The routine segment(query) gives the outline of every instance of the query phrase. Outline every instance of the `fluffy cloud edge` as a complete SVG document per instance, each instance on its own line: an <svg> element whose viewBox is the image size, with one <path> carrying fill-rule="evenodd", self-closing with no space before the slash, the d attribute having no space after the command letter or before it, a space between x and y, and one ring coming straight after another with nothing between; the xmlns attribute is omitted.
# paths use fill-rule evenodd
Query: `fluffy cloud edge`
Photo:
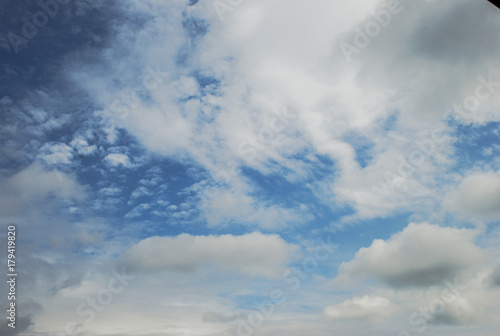
<svg viewBox="0 0 500 336"><path fill-rule="evenodd" d="M199 270L208 264L212 265L219 269L236 271L245 275L270 278L276 278L298 250L298 246L292 245L283 240L279 235L268 235L257 232L254 232L238 236L229 234L218 236L213 235L203 236L195 236L188 234L183 234L173 237L151 237L141 241L126 251L119 259L119 265L135 271L156 272L166 271L181 272L193 272Z"/></svg>
<svg viewBox="0 0 500 336"><path fill-rule="evenodd" d="M425 287L439 284L448 279L452 279L475 267L484 258L481 249L473 243L477 233L475 230L444 227L427 223L411 223L400 232L393 235L387 240L376 239L369 247L360 249L351 261L342 263L339 269L341 274L333 281L342 283L348 281L366 279L375 279L392 288Z"/></svg>

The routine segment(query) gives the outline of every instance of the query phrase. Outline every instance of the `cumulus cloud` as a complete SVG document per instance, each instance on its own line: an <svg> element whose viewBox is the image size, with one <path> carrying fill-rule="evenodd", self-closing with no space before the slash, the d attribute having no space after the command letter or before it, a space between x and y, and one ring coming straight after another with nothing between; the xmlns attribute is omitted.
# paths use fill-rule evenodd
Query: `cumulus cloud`
<svg viewBox="0 0 500 336"><path fill-rule="evenodd" d="M351 279L372 278L377 279L389 286L397 288L412 287L424 287L438 284L447 279L453 279L458 275L475 265L482 257L481 251L473 242L476 233L472 230L441 227L425 223L419 224L412 223L401 232L394 235L387 240L375 239L370 247L360 249L352 261L342 263L340 267L341 274L337 280L344 279Z"/></svg>
<svg viewBox="0 0 500 336"><path fill-rule="evenodd" d="M491 273L488 278L490 285L496 287L500 287L500 265L496 266Z"/></svg>
<svg viewBox="0 0 500 336"><path fill-rule="evenodd" d="M464 178L458 186L447 194L443 202L443 208L452 213L464 216L470 216L483 219L489 219L496 220L500 218L500 172L491 172L484 172L474 173Z"/></svg>
<svg viewBox="0 0 500 336"><path fill-rule="evenodd" d="M373 322L381 322L395 313L396 309L395 305L387 299L382 297L366 295L362 297L354 297L339 304L333 305L326 307L324 312L327 317L331 319L348 320L367 320Z"/></svg>
<svg viewBox="0 0 500 336"><path fill-rule="evenodd" d="M169 271L192 272L208 264L224 269L235 270L247 275L256 276L272 277L278 274L297 250L296 246L287 243L277 235L267 235L257 232L238 236L231 235L213 236L193 236L185 233L175 237L153 237L143 240L125 252L121 258L121 264L130 270L142 270L150 272L163 271Z"/></svg>
<svg viewBox="0 0 500 336"><path fill-rule="evenodd" d="M21 207L29 202L31 205L35 202L41 202L47 197L51 195L64 199L71 199L81 201L85 199L87 194L86 188L82 186L75 180L74 176L53 170L49 171L45 169L38 163L34 163L21 171L2 182L2 191L0 194L0 209L3 214L11 213L19 211Z"/></svg>
<svg viewBox="0 0 500 336"><path fill-rule="evenodd" d="M485 321L485 310L483 306L464 297L457 297L455 301L451 304L446 305L446 307L436 312L430 322L434 325L452 325L456 326L467 325L474 325L479 323Z"/></svg>

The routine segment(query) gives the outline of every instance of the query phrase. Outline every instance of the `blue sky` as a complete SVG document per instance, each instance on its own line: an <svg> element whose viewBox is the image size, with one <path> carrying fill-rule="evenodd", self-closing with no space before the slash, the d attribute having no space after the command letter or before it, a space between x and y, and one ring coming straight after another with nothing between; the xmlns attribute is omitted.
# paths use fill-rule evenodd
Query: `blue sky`
<svg viewBox="0 0 500 336"><path fill-rule="evenodd" d="M390 1L215 0L129 1L77 0L15 1L0 1L0 221L4 246L8 225L17 225L18 317L15 330L4 323L0 327L1 335L163 335L399 335L497 335L500 292L500 37L500 12L488 2L468 0ZM2 307L9 306L5 297L0 300Z"/></svg>

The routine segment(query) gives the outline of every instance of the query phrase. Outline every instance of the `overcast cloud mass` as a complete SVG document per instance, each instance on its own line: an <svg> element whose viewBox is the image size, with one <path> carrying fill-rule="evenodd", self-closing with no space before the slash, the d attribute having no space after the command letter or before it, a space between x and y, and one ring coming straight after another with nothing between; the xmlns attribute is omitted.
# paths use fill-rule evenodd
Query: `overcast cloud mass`
<svg viewBox="0 0 500 336"><path fill-rule="evenodd" d="M498 336L500 304L500 10L485 0L143 0L0 0L0 271L8 281L8 229L15 227L16 296L7 297L13 286L2 280L0 287L1 335L80 336L220 336L301 336L305 335L378 336ZM12 301L16 303L15 324L7 318Z"/></svg>

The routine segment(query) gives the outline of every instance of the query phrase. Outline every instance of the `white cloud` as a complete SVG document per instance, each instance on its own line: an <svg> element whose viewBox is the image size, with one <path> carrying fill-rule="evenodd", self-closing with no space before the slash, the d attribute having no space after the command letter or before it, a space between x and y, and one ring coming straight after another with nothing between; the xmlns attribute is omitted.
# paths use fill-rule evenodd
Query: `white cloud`
<svg viewBox="0 0 500 336"><path fill-rule="evenodd" d="M87 141L87 140L84 139L80 137L73 139L70 144L79 154L84 155L90 155L94 153L97 149L98 148L94 145L89 145Z"/></svg>
<svg viewBox="0 0 500 336"><path fill-rule="evenodd" d="M121 264L132 270L143 270L152 272L169 271L192 272L208 264L211 264L222 269L232 269L248 275L255 276L273 277L279 275L283 268L297 250L296 246L287 243L277 235L267 235L257 232L239 236L228 235L216 236L195 236L184 234L174 237L153 237L143 240L125 252L121 259Z"/></svg>
<svg viewBox="0 0 500 336"><path fill-rule="evenodd" d="M69 146L63 143L54 142L50 142L43 145L39 152L38 157L45 161L49 165L67 164L71 163L73 156L73 149Z"/></svg>
<svg viewBox="0 0 500 336"><path fill-rule="evenodd" d="M218 173L234 160L237 166L250 166L268 175L271 161L279 172L299 166L294 155L305 151L327 156L336 163L335 177L323 182L328 186L311 185L317 195L327 202L352 206L358 219L385 216L439 197L435 191L443 171L450 165L450 138L437 145L434 152L401 187L377 195L371 188L386 181L385 172L397 172L400 163L397 157L407 155L415 139L425 138L436 127L447 127L441 121L445 112L474 92L478 76L486 76L498 63L496 43L487 42L490 48L479 47L487 28L498 27L500 23L484 3L466 1L420 2L402 1L403 12L392 17L391 23L358 56L352 65L347 65L339 49L340 42L354 38L353 28L374 19L368 14L380 4L376 0L338 1L255 1L242 3L221 23L210 1L201 1L186 8L186 2L130 4L126 9L133 18L139 13L153 16L138 32L124 25L116 28L124 35L137 38L115 41L117 51L125 48L131 52L126 56L108 51L102 56L109 72L106 77L80 65L73 70L74 78L89 91L96 102L104 106L103 114L108 115L138 139L147 149L176 158L192 158L212 174ZM296 112L296 118L270 142L260 147L251 161L241 146L267 128L274 112L286 106ZM365 134L373 143L373 159L364 169L359 166L353 146L345 141L345 136L352 133ZM136 88L141 95L128 106L125 119L113 117L113 103L121 93ZM146 92L142 82L149 66L166 74L158 87ZM185 16L208 24L208 31L193 38L194 32L181 29ZM500 99L494 95L481 103L480 112L495 111ZM216 82L207 93L193 75L194 71ZM397 114L397 120L390 131L384 128L385 120ZM450 32L445 42L432 29ZM238 184L242 175L233 176L230 184ZM178 66L178 55L185 55L183 67ZM117 86L115 81L127 83L128 87ZM304 178L303 169L294 178ZM435 95L435 87L441 87L440 95ZM422 17L430 21L423 25ZM156 36L168 36L157 41Z"/></svg>
<svg viewBox="0 0 500 336"><path fill-rule="evenodd" d="M331 319L347 320L351 319L358 320L367 320L373 322L381 322L395 313L396 309L395 305L385 298L377 296L364 295L363 297L354 297L339 304L329 306L325 308L324 312L327 317Z"/></svg>
<svg viewBox="0 0 500 336"><path fill-rule="evenodd" d="M112 153L107 155L104 159L110 166L115 167L122 165L123 167L128 168L132 166L128 156L125 154L116 153Z"/></svg>
<svg viewBox="0 0 500 336"><path fill-rule="evenodd" d="M386 241L379 239L374 240L370 247L360 249L352 261L342 263L339 269L341 274L335 281L344 281L348 279L375 278L392 287L398 288L411 287L423 287L440 284L447 279L452 279L469 269L473 269L476 264L482 260L482 251L473 243L476 233L472 230L441 227L424 223L420 224L412 223L402 231L392 236Z"/></svg>
<svg viewBox="0 0 500 336"><path fill-rule="evenodd" d="M118 187L105 187L107 188L103 188L98 191L99 194L108 197L112 197L119 196L122 191L122 189Z"/></svg>
<svg viewBox="0 0 500 336"><path fill-rule="evenodd" d="M191 96L195 96L199 95L199 87L197 82L195 78L182 76L182 77L177 80L177 81L173 83L175 88L176 88L178 96L179 99L187 98Z"/></svg>
<svg viewBox="0 0 500 336"><path fill-rule="evenodd" d="M253 197L248 196L244 193L232 190L225 190L219 189L216 197L206 199L206 207L203 208L202 214L206 219L210 227L226 226L230 223L233 225L238 224L242 225L257 226L264 229L270 230L278 228L282 228L293 225L299 225L305 222L308 217L294 209L284 208L274 204L268 205L263 204Z"/></svg>
<svg viewBox="0 0 500 336"><path fill-rule="evenodd" d="M46 170L38 163L34 163L18 173L3 181L0 196L0 209L3 214L20 212L23 206L33 206L34 203L43 202L45 198L52 195L64 199L71 199L79 201L83 201L87 195L86 189L75 180L74 176L54 170L50 171Z"/></svg>
<svg viewBox="0 0 500 336"><path fill-rule="evenodd" d="M443 208L449 212L464 216L470 216L482 219L491 219L496 220L500 218L500 172L491 172L482 172L474 173L464 178L458 186L447 194L443 202Z"/></svg>

